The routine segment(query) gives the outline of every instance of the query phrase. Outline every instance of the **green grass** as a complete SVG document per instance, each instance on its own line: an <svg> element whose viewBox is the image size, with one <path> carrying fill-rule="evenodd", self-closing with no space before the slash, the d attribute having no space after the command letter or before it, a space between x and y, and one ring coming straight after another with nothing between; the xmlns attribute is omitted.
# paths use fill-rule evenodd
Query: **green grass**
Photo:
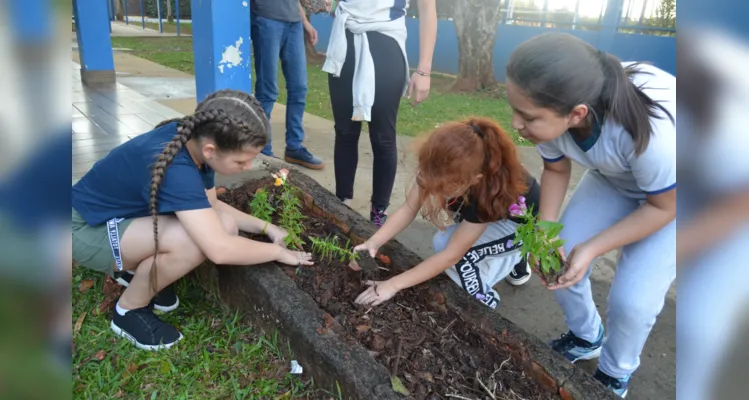
<svg viewBox="0 0 749 400"><path fill-rule="evenodd" d="M103 291L105 278L84 268L75 267L73 277L72 299L74 308L72 318L74 324L86 313L80 328L74 335L72 390L75 398L88 399L134 398L139 399L259 399L332 398L314 389L311 381L306 381L288 373L292 356L288 344L280 342L276 336L262 335L242 320L240 315L223 310L190 276L181 280L176 284L181 306L170 314L162 314L162 319L180 329L185 338L170 349L157 352L142 351L115 335L110 328L109 310L98 315L97 308L107 298ZM82 281L93 281L93 286L82 294L80 287Z"/></svg>
<svg viewBox="0 0 749 400"><path fill-rule="evenodd" d="M511 134L516 142L522 146L530 143L522 141L510 127L512 112L504 96L504 92L501 88L490 92L456 93L450 91L454 78L436 74L432 75L430 96L426 101L414 108L405 97L401 102L397 125L399 135L415 136L431 132L436 127L448 121L458 120L472 116L478 116L490 118L496 121ZM114 47L133 49L132 54L187 73L194 74L193 65L192 39L188 37L163 37L151 38L113 37L112 42ZM332 110L330 105L327 73L323 72L320 65L309 63L308 68L308 90L306 111L311 114L332 120ZM285 82L279 66L279 103L285 104L286 100Z"/></svg>

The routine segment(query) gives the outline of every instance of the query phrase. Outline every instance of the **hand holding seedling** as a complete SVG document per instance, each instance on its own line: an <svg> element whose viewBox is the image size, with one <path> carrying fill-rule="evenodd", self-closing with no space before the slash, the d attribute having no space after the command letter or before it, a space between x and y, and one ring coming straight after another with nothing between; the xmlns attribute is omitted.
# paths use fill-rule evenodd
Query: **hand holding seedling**
<svg viewBox="0 0 749 400"><path fill-rule="evenodd" d="M364 243L357 246L352 249L356 252L361 251L367 251L371 257L375 257L378 251L381 246L369 240Z"/></svg>
<svg viewBox="0 0 749 400"><path fill-rule="evenodd" d="M390 279L386 281L367 281L364 283L370 287L356 298L355 303L358 304L372 306L376 306L392 298L399 291Z"/></svg>
<svg viewBox="0 0 749 400"><path fill-rule="evenodd" d="M558 283L553 283L548 289L555 290L571 287L583 279L596 256L585 242L584 243L577 246L571 251L569 258L569 268L567 272L558 279Z"/></svg>
<svg viewBox="0 0 749 400"><path fill-rule="evenodd" d="M520 196L517 203L511 205L508 210L510 214L525 221L517 226L515 238L522 243L520 253L534 268L541 279L548 288L559 288L558 278L567 273L568 265L563 248L564 240L560 240L558 236L563 228L562 224L550 221L539 221L531 208L526 207L524 196ZM567 279L571 279L577 275L572 275ZM548 281L552 281L550 286Z"/></svg>

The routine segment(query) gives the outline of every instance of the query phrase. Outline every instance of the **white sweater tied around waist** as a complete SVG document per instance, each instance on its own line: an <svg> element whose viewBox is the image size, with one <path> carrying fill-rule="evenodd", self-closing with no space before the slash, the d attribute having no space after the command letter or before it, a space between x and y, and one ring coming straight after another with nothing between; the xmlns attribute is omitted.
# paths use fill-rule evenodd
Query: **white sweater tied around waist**
<svg viewBox="0 0 749 400"><path fill-rule="evenodd" d="M404 73L406 77L403 94L408 87L409 69L405 46L407 35L405 16L394 20L390 20L390 11L394 0L351 0L338 3L326 54L326 60L322 68L323 71L332 74L335 78L339 78L344 63L346 59L347 47L346 30L352 31L353 35L355 54L355 63L352 89L353 99L353 121L371 121L371 111L375 96L375 78L374 65L366 32L375 31L393 38L398 44L402 51L406 67Z"/></svg>

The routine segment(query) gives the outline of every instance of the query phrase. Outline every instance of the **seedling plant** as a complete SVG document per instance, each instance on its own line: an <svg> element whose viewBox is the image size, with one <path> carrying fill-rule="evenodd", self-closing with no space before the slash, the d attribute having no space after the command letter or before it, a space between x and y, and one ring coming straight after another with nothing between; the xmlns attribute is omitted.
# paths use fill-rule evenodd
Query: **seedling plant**
<svg viewBox="0 0 749 400"><path fill-rule="evenodd" d="M320 255L321 259L325 261L326 257L329 263L334 258L343 263L347 263L359 258L358 252L355 252L350 244L350 240L347 240L343 247L339 246L339 237L334 235L323 239L321 238L309 237L309 239L312 243L312 251Z"/></svg>
<svg viewBox="0 0 749 400"><path fill-rule="evenodd" d="M559 233L564 229L562 224L549 221L539 221L537 216L533 215L533 207L527 208L524 197L520 196L517 203L511 205L509 209L510 214L525 221L516 228L516 239L522 243L520 251L523 258L527 260L532 265L536 265L545 282L550 285L556 283L559 277L563 275L569 267L566 262L562 263L557 249L563 246L565 241L558 238Z"/></svg>

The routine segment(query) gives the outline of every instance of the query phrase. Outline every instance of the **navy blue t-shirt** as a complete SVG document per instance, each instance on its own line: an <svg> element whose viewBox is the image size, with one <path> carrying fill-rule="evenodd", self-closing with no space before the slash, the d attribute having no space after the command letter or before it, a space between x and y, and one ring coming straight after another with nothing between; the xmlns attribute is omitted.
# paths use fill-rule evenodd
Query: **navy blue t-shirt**
<svg viewBox="0 0 749 400"><path fill-rule="evenodd" d="M104 158L98 161L72 188L72 205L89 225L94 226L104 223L113 218L135 218L149 216L151 172L154 164L166 145L177 133L177 123L173 122L136 137L115 148ZM177 211L200 209L211 207L205 191L214 187L214 171L206 165L200 170L185 148L179 151L166 169L165 174L159 189L157 207L158 215L171 214Z"/></svg>

